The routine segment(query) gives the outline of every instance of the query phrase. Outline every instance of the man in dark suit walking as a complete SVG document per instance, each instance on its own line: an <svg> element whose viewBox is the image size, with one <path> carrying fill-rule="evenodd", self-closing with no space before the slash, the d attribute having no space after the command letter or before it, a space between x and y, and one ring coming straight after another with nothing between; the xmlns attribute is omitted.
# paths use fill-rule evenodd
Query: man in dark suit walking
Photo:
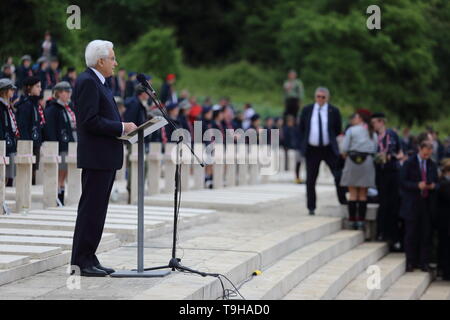
<svg viewBox="0 0 450 320"><path fill-rule="evenodd" d="M310 215L314 215L316 207L316 195L315 186L321 161L325 161L334 175L339 201L345 203L345 195L339 190L338 169L339 150L336 138L342 131L341 115L339 109L328 103L330 95L328 88L320 87L315 90L315 103L305 106L300 117L300 151L306 159L307 179L306 183L307 187L307 206Z"/></svg>
<svg viewBox="0 0 450 320"><path fill-rule="evenodd" d="M403 165L400 172L400 183L403 191L402 196L403 196L400 214L405 221L405 234L404 243L407 264L406 271L410 272L419 267L425 272L430 271L429 264L432 247L432 218L435 208L435 191L438 187L438 176L437 165L430 158L433 151L433 144L429 141L425 140L420 144L418 153L411 156Z"/></svg>
<svg viewBox="0 0 450 320"><path fill-rule="evenodd" d="M95 254L102 235L110 195L116 172L123 164L123 142L117 138L135 129L136 125L132 123L122 123L118 109L110 89L106 86L106 78L111 77L117 64L111 41L95 40L87 45L85 54L87 69L78 77L73 94L76 115L78 136L77 165L82 169L82 193L78 208L78 212L73 239L71 266L79 266L82 276L90 276L101 277L114 272L114 270L101 265Z"/></svg>

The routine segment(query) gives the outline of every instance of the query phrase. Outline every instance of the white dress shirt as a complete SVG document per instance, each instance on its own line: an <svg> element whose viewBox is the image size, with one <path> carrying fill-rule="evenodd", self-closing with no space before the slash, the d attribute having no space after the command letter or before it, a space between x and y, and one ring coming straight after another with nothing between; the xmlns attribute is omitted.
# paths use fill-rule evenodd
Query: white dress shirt
<svg viewBox="0 0 450 320"><path fill-rule="evenodd" d="M309 144L313 146L319 146L319 134L318 115L320 111L322 126L322 138L323 146L329 145L328 124L328 104L326 103L321 107L315 102L313 109L310 125L310 131L308 141Z"/></svg>
<svg viewBox="0 0 450 320"><path fill-rule="evenodd" d="M97 76L103 85L104 85L106 80L104 76L97 70L94 68L90 67L90 68ZM122 123L122 135L124 135L125 130L123 121Z"/></svg>

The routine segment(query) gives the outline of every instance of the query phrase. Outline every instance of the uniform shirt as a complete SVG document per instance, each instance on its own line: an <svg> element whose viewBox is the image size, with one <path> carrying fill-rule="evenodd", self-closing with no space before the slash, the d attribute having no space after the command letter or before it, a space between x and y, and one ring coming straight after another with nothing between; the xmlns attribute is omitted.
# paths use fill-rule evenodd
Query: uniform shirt
<svg viewBox="0 0 450 320"><path fill-rule="evenodd" d="M344 152L353 151L368 153L375 153L377 150L377 143L378 139L376 134L374 132L371 139L368 129L362 125L356 125L351 127L346 131L345 136L343 142L342 148Z"/></svg>
<svg viewBox="0 0 450 320"><path fill-rule="evenodd" d="M308 141L309 144L313 146L319 146L319 125L318 121L319 113L320 111L320 115L322 124L322 138L323 146L329 145L328 122L328 103L326 103L321 107L315 102L313 109L310 125L310 131Z"/></svg>

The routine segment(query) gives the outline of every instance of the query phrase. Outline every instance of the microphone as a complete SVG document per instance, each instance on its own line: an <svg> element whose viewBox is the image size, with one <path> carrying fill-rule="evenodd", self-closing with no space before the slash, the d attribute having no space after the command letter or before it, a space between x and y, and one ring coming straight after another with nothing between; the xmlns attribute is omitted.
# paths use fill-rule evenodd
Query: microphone
<svg viewBox="0 0 450 320"><path fill-rule="evenodd" d="M156 95L156 92L148 82L146 79L145 75L141 73L137 75L137 80L145 87L150 90L153 95Z"/></svg>

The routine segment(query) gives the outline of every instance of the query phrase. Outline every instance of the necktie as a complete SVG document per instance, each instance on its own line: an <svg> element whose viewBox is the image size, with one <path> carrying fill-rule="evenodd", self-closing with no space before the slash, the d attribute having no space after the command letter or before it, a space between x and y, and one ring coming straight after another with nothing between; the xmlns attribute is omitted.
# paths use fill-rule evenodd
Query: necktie
<svg viewBox="0 0 450 320"><path fill-rule="evenodd" d="M421 160L421 175L422 181L426 183L427 182L427 178L426 169L425 160ZM428 190L427 189L423 189L425 190L422 190L422 196L423 198L427 198L428 194Z"/></svg>
<svg viewBox="0 0 450 320"><path fill-rule="evenodd" d="M43 109L41 105L38 105L38 109L41 120L40 121L40 125L44 125L45 123L45 118Z"/></svg>
<svg viewBox="0 0 450 320"><path fill-rule="evenodd" d="M13 125L13 129L15 132L16 137L19 138L20 136L19 130L18 127L14 113L10 105L7 106L7 107L9 115Z"/></svg>
<svg viewBox="0 0 450 320"><path fill-rule="evenodd" d="M323 139L322 124L320 108L319 107L318 113L319 129L319 146L323 146Z"/></svg>
<svg viewBox="0 0 450 320"><path fill-rule="evenodd" d="M65 104L67 105L64 106L70 118L71 124L72 122L72 127L75 128L76 128L76 117L74 113L71 109L69 105Z"/></svg>

